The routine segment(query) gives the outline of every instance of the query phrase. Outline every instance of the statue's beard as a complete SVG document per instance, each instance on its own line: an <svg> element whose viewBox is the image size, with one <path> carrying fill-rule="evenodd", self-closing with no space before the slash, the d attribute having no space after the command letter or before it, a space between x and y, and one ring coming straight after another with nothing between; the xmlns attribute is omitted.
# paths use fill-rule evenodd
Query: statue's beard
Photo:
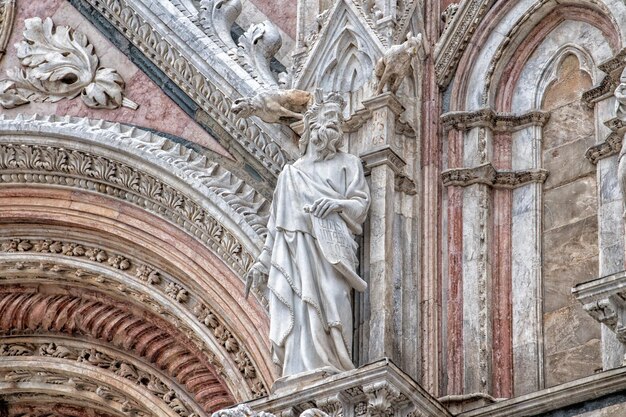
<svg viewBox="0 0 626 417"><path fill-rule="evenodd" d="M340 145L341 137L341 132L337 129L335 125L328 125L326 126L321 126L312 132L310 143L313 147L316 154L316 160L330 159L336 154L338 146Z"/></svg>

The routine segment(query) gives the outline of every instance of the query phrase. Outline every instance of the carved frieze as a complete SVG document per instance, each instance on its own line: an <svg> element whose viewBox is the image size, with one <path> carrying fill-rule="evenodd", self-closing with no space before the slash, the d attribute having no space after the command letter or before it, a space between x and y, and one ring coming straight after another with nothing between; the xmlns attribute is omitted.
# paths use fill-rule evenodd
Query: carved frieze
<svg viewBox="0 0 626 417"><path fill-rule="evenodd" d="M125 273L125 279L131 282L136 278L160 291L164 294L182 304L210 329L217 343L222 346L248 384L253 395L261 396L267 393L250 355L232 332L214 312L208 310L200 300L181 285L160 273L154 267L132 261L121 255L109 254L106 250L73 242L50 240L33 241L26 239L15 238L0 241L0 250L8 254L22 254L30 252L42 254L51 254L71 258L81 258L96 263L106 265ZM13 267L22 271L31 270L56 270L58 274L55 281L75 283L90 281L93 287L108 291L115 289L122 291L126 296L151 309L156 314L165 315L168 309L147 293L115 281L113 276L106 277L90 272L83 266L70 266L59 264L46 265L36 262L31 263L21 262L13 263L5 261L0 255L0 272ZM177 314L167 312L167 319L173 321L176 327L185 333L202 350L206 345L196 334ZM211 356L210 361L216 360Z"/></svg>
<svg viewBox="0 0 626 417"><path fill-rule="evenodd" d="M466 0L461 3L454 19L442 36L436 47L435 56L435 70L437 77L437 81L440 87L444 87L448 85L453 76L459 61L474 32L494 0Z"/></svg>
<svg viewBox="0 0 626 417"><path fill-rule="evenodd" d="M229 232L205 209L185 195L151 175L143 173L134 167L105 158L64 148L13 144L2 144L3 152L0 161L1 170L12 170L14 176L1 178L1 182L18 182L51 183L87 189L121 198L133 204L137 204L161 217L165 217L203 239L224 258L235 271L245 272L251 261L251 256L243 244ZM133 128L105 122L93 122L85 119L31 116L30 120L0 120L0 130L7 132L15 130L36 132L40 135L47 131L54 136L57 129L63 129L66 135L72 132L79 137L93 137L94 141L109 142L119 142L119 146L139 152L141 160L148 156L171 166L171 172L179 171L188 184L202 184L206 189L201 192L209 198L213 195L231 208L231 218L240 218L259 235L259 246L266 232L269 204L261 194L218 163L208 160L206 156L176 144L162 137ZM24 176L26 172L46 174ZM85 181L75 181L76 176L82 177ZM110 187L102 187L97 185L106 183ZM24 172L19 175L16 170Z"/></svg>
<svg viewBox="0 0 626 417"><path fill-rule="evenodd" d="M483 109L471 112L450 112L442 115L441 119L444 129L448 130L452 129L460 131L466 131L476 127L485 127L490 129L495 132L510 133L528 126L543 126L548 122L550 115L548 112L534 111L519 115L504 113L498 113L489 108Z"/></svg>
<svg viewBox="0 0 626 417"><path fill-rule="evenodd" d="M272 137L267 126L248 119L240 119L230 110L233 104L230 98L231 92L225 93L178 48L172 46L172 43L147 22L143 16L136 10L135 2L127 0L84 0L98 11L123 34L142 52L153 60L158 67L196 103L206 113L204 121L202 115L197 116L200 121L207 124L216 123L226 134L230 135L243 154L251 155L259 165L259 169L266 169L269 176L277 176L283 167L291 158ZM217 1L213 4L221 3Z"/></svg>
<svg viewBox="0 0 626 417"><path fill-rule="evenodd" d="M497 171L490 162L476 167L451 169L447 170L442 173L442 181L444 186L459 186L464 187L475 184L483 184L495 188L513 189L531 183L543 183L547 179L548 171L543 169L534 169L511 171Z"/></svg>
<svg viewBox="0 0 626 417"><path fill-rule="evenodd" d="M13 356L21 359L50 357L92 366L102 373L101 379L110 378L114 375L125 379L144 390L152 396L154 401L163 401L170 408L182 417L190 417L201 410L200 406L191 404L193 400L189 398L182 398L177 394L178 388L175 383L151 372L147 367L139 365L137 361L131 361L127 357L114 356L112 351L104 352L98 347L86 347L84 342L79 343L84 347L63 346L54 342L46 343L36 342L42 338L37 336L34 337L22 337L14 341L10 338L7 343L0 344L0 356L8 357ZM111 395L108 389L102 388L100 392L110 399ZM31 375L25 370L18 373L21 374Z"/></svg>
<svg viewBox="0 0 626 417"><path fill-rule="evenodd" d="M122 95L126 84L115 69L99 67L99 58L85 35L67 26L55 27L51 19L30 18L25 21L24 40L17 44L17 55L23 67L7 71L8 78L0 81L0 105L5 108L12 108L32 102L56 102L62 99L71 99L80 96L86 106L97 109L115 109L123 106L135 109L139 106Z"/></svg>

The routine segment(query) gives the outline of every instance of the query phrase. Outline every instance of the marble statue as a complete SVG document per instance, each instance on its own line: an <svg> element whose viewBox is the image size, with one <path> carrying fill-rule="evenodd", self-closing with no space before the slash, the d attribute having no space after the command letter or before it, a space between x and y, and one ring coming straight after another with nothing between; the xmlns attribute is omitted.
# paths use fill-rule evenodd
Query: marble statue
<svg viewBox="0 0 626 417"><path fill-rule="evenodd" d="M323 97L319 90L313 103L304 116L304 132L300 141L301 156L295 163L286 166L279 176L271 208L267 239L261 254L248 275L250 285L261 289L266 285L269 290L270 332L273 361L282 368L282 377L323 368L325 372L335 373L355 368L351 360L352 328L351 290L364 291L368 285L356 273L357 264L355 235L360 234L370 204L370 195L360 159L339 149L342 142L342 119L343 99L335 92Z"/></svg>
<svg viewBox="0 0 626 417"><path fill-rule="evenodd" d="M380 95L386 86L389 92L396 94L404 78L409 74L413 57L419 54L423 49L423 43L421 33L414 37L410 31L407 35L407 40L401 44L392 46L377 62L374 72L378 82L376 94Z"/></svg>

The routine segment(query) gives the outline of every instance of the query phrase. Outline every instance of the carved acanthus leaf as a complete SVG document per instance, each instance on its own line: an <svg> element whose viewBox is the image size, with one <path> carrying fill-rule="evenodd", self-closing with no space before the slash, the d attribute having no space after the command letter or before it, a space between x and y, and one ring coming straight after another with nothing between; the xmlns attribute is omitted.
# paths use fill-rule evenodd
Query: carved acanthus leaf
<svg viewBox="0 0 626 417"><path fill-rule="evenodd" d="M5 108L11 108L32 102L56 102L64 98L71 99L79 95L88 107L99 109L116 109L123 105L132 108L137 108L136 104L123 97L124 81L115 70L108 68L99 68L99 60L85 35L66 26L55 27L51 19L30 18L25 21L24 40L17 44L17 55L23 67L7 71L8 79L0 81L0 104Z"/></svg>
<svg viewBox="0 0 626 417"><path fill-rule="evenodd" d="M441 116L441 121L445 130L454 129L460 131L466 131L478 127L483 127L491 129L492 131L509 133L523 128L529 126L543 126L549 121L550 113L539 111L533 111L519 115L506 113L499 113L489 108L485 108L476 111L466 112L449 112Z"/></svg>

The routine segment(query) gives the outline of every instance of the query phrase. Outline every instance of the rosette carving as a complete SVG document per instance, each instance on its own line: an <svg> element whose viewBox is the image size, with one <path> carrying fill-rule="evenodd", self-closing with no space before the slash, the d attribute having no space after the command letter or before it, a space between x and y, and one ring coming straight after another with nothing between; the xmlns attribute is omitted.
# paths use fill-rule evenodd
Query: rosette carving
<svg viewBox="0 0 626 417"><path fill-rule="evenodd" d="M51 19L47 18L43 21L38 17L25 20L24 40L17 44L17 55L23 67L7 70L7 79L0 81L0 105L5 108L12 108L32 102L56 102L62 99L72 99L80 95L82 100L88 107L98 109L115 109L123 106L135 109L139 106L123 96L125 83L115 69L99 67L99 59L95 53L94 48L85 35L67 26L56 27Z"/></svg>

